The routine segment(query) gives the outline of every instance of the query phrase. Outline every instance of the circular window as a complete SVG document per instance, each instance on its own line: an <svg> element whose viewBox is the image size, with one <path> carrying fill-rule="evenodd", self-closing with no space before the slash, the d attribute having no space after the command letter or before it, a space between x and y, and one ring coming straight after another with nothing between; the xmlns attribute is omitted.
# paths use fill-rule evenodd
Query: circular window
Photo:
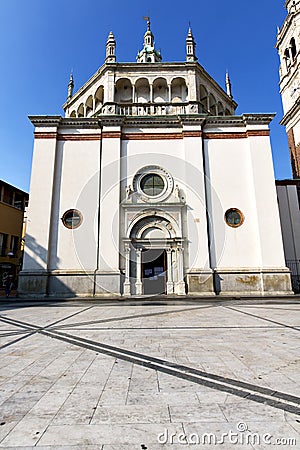
<svg viewBox="0 0 300 450"><path fill-rule="evenodd" d="M137 193L142 201L149 203L154 203L161 202L167 199L171 194L173 192L174 182L172 177L166 170L159 166L153 165L148 165L150 166L143 167L136 173L133 179L133 191Z"/></svg>
<svg viewBox="0 0 300 450"><path fill-rule="evenodd" d="M228 225L232 227L239 227L244 221L244 217L241 211L235 208L230 208L232 209L227 210L225 214L225 220L227 224Z"/></svg>
<svg viewBox="0 0 300 450"><path fill-rule="evenodd" d="M165 185L163 178L159 175L157 174L153 174L149 173L151 174L146 174L141 180L140 182L141 190L148 196L154 197L159 195L164 191Z"/></svg>
<svg viewBox="0 0 300 450"><path fill-rule="evenodd" d="M79 211L75 209L72 209L65 212L62 218L62 223L63 221L64 226L70 229L74 229L79 227L81 225L82 221L82 215Z"/></svg>

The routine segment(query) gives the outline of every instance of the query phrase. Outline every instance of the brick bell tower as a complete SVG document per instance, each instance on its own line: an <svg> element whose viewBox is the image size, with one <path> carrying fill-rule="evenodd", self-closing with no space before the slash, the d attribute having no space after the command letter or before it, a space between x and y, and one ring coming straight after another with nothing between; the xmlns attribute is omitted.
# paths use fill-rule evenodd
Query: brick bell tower
<svg viewBox="0 0 300 450"><path fill-rule="evenodd" d="M279 71L280 77L280 83L279 83L282 100L284 115L280 123L285 126L288 138L288 143L290 150L291 163L292 167L293 178L300 178L300 0L286 0L285 5L288 13L281 29L278 29L276 47L278 51L280 59L280 67Z"/></svg>

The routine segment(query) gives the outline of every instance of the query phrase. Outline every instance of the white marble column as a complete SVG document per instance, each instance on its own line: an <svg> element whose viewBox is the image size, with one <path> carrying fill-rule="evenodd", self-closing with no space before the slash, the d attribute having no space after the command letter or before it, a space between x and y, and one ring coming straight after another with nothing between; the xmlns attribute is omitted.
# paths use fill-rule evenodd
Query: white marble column
<svg viewBox="0 0 300 450"><path fill-rule="evenodd" d="M177 259L178 277L178 281L176 284L176 294L179 295L185 295L185 285L184 280L183 261L183 249L182 247L178 247L177 250Z"/></svg>
<svg viewBox="0 0 300 450"><path fill-rule="evenodd" d="M172 95L171 84L168 84L168 102L171 103L172 99Z"/></svg>
<svg viewBox="0 0 300 450"><path fill-rule="evenodd" d="M138 248L136 250L136 281L135 285L136 289L136 295L142 295L142 277L141 279L142 271L142 249Z"/></svg>
<svg viewBox="0 0 300 450"><path fill-rule="evenodd" d="M131 294L130 285L130 248L131 247L127 246L125 248L125 272L124 291L124 295L129 295Z"/></svg>
<svg viewBox="0 0 300 450"><path fill-rule="evenodd" d="M150 103L153 103L153 85L151 82L150 87Z"/></svg>
<svg viewBox="0 0 300 450"><path fill-rule="evenodd" d="M167 254L167 294L172 294L174 291L173 275L172 272L173 271L172 264L172 252L171 248L170 248L166 250Z"/></svg>

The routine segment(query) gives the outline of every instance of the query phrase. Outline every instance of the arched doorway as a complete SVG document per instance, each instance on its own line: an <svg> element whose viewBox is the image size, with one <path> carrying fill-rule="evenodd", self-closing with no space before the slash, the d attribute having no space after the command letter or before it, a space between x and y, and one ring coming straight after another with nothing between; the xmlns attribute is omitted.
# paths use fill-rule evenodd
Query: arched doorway
<svg viewBox="0 0 300 450"><path fill-rule="evenodd" d="M124 295L148 295L171 294L185 295L185 288L183 266L183 241L179 234L175 223L163 213L160 215L153 213L148 216L144 214L133 221L128 233L127 239L125 239L125 253L126 263L124 289Z"/></svg>

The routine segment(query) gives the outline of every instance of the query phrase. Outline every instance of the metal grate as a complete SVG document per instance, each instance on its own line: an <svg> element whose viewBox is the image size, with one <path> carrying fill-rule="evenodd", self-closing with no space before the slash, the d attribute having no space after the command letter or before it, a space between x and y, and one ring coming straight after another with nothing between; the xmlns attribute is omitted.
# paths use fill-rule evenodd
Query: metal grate
<svg viewBox="0 0 300 450"><path fill-rule="evenodd" d="M287 260L286 263L287 267L291 270L292 286L293 289L295 293L299 293L300 291L300 260Z"/></svg>

